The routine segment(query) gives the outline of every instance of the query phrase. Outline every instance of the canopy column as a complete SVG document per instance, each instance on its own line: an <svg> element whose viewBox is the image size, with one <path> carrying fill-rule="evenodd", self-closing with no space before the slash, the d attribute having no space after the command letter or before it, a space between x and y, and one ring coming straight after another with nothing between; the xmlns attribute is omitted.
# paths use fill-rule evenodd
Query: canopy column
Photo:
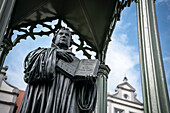
<svg viewBox="0 0 170 113"><path fill-rule="evenodd" d="M0 46L0 71L2 69L5 59L7 55L12 48L12 42L7 39L6 40L5 38Z"/></svg>
<svg viewBox="0 0 170 113"><path fill-rule="evenodd" d="M96 106L95 113L107 113L107 81L108 75L110 71L110 67L109 69L108 65L101 64L98 71L97 87L97 102Z"/></svg>
<svg viewBox="0 0 170 113"><path fill-rule="evenodd" d="M3 41L4 36L9 25L9 20L10 20L14 5L16 0L1 0L0 3L0 26L1 24L0 31L0 44L2 44L2 39Z"/></svg>
<svg viewBox="0 0 170 113"><path fill-rule="evenodd" d="M168 94L166 81L163 63L161 50L159 37L157 23L155 7L155 0L138 0L137 3L137 8L138 28L139 48L140 57L141 71L142 86L143 92L144 109L145 113L170 113L170 109L169 100Z"/></svg>
<svg viewBox="0 0 170 113"><path fill-rule="evenodd" d="M1 25L0 30L0 71L2 67L6 56L8 52L10 50L6 48L11 48L6 46L8 46L8 44L5 44L3 43L4 37L7 31L7 29L9 25L9 23L13 9L14 5L16 0L1 0L0 3L0 27ZM7 51L5 50L9 50L8 51Z"/></svg>

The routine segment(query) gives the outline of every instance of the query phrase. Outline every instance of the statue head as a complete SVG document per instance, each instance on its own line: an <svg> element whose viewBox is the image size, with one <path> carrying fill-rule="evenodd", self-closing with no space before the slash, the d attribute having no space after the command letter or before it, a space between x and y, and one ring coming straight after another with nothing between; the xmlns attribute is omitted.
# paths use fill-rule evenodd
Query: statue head
<svg viewBox="0 0 170 113"><path fill-rule="evenodd" d="M71 45L71 40L72 36L71 31L67 28L63 27L61 28L58 30L57 30L56 34L55 34L53 39L52 42L52 43L56 45L60 48L64 49L68 49Z"/></svg>

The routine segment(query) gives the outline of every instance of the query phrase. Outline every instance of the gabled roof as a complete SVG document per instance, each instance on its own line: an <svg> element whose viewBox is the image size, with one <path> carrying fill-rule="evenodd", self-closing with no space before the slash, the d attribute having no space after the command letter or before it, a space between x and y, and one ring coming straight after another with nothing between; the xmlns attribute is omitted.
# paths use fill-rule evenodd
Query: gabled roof
<svg viewBox="0 0 170 113"><path fill-rule="evenodd" d="M134 87L133 87L126 81L122 83L117 86L117 88L119 88L131 91L135 92L136 91Z"/></svg>
<svg viewBox="0 0 170 113"><path fill-rule="evenodd" d="M109 99L110 98L114 98L130 102L139 104L143 104L136 98L137 94L135 92L135 88L133 87L127 82L129 80L125 77L124 76L123 83L120 84L116 87L115 92L114 94L108 94Z"/></svg>

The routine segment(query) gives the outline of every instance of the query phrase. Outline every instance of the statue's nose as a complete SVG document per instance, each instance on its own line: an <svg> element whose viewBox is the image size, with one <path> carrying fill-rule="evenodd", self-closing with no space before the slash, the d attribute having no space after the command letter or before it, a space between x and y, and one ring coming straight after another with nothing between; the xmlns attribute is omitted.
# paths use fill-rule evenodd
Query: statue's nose
<svg viewBox="0 0 170 113"><path fill-rule="evenodd" d="M66 33L65 35L63 32L62 37L66 38Z"/></svg>
<svg viewBox="0 0 170 113"><path fill-rule="evenodd" d="M66 38L66 35L63 35L62 38Z"/></svg>

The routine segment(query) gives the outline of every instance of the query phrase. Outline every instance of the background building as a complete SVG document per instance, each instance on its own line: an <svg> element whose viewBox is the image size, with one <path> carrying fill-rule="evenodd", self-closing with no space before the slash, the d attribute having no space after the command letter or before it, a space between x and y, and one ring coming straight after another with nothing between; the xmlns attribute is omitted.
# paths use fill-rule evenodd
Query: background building
<svg viewBox="0 0 170 113"><path fill-rule="evenodd" d="M107 99L107 113L144 113L143 103L142 103L136 98L137 94L135 93L135 89L128 83L128 79L125 77L123 81L124 82L120 84L116 87L115 92L115 94L108 94Z"/></svg>
<svg viewBox="0 0 170 113"><path fill-rule="evenodd" d="M0 73L0 113L11 113L15 112L17 108L16 99L19 94L19 89L11 85L7 82L6 83L7 75L6 77L6 72L8 68L6 65L5 67L3 67Z"/></svg>

